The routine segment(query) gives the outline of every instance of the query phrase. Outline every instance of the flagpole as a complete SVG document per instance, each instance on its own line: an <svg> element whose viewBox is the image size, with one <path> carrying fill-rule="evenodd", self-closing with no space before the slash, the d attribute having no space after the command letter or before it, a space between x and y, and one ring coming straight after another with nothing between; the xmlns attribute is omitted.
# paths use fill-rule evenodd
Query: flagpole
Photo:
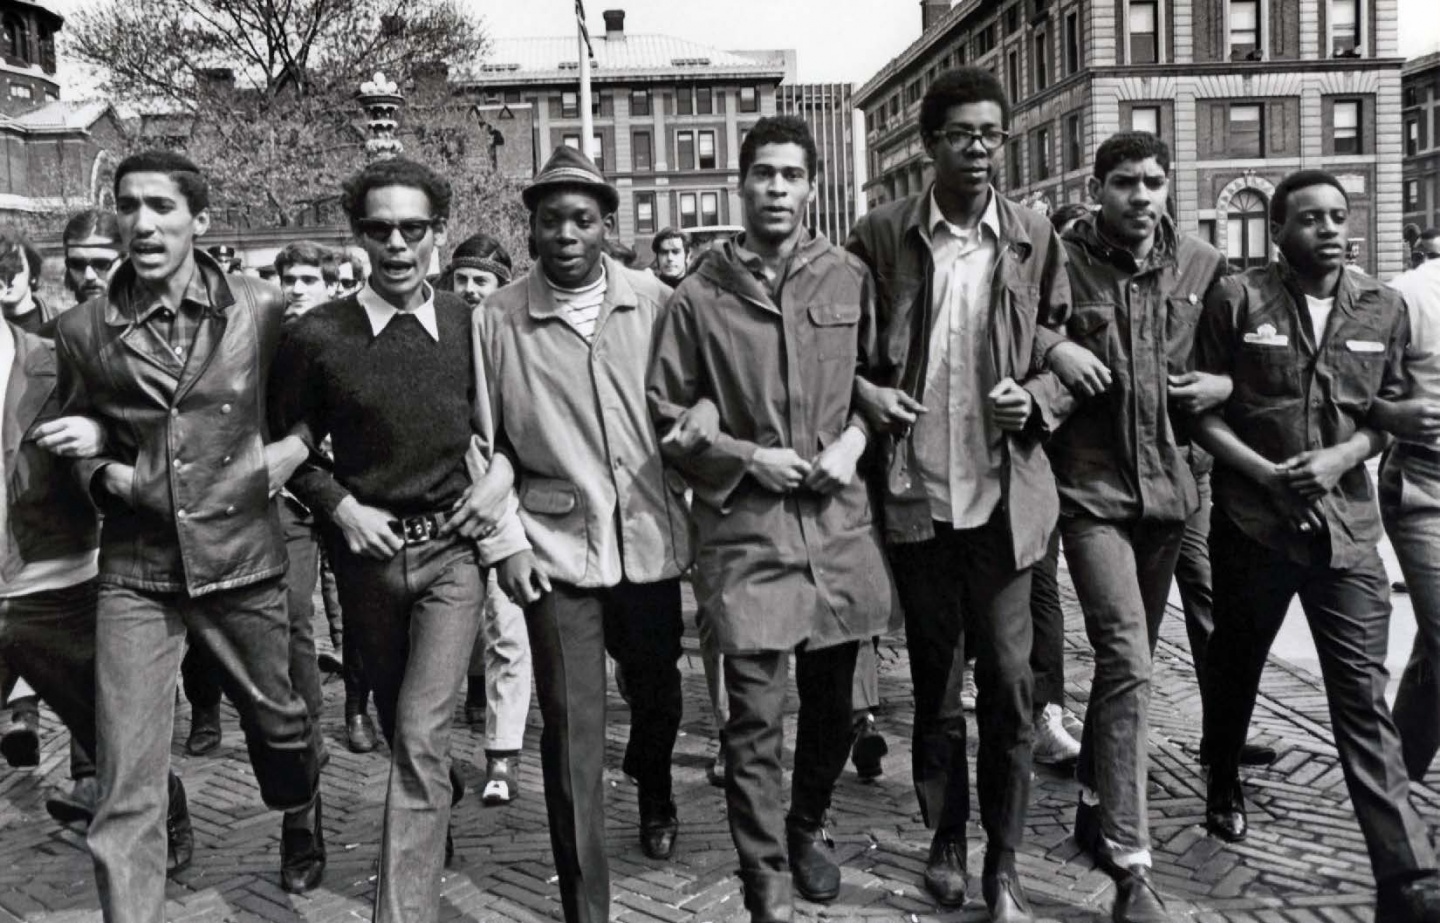
<svg viewBox="0 0 1440 923"><path fill-rule="evenodd" d="M589 49L584 29L584 21L578 17L583 16L583 4L577 0L577 46L579 61L580 87L581 139L581 150L590 160L595 160L592 107L591 72Z"/></svg>

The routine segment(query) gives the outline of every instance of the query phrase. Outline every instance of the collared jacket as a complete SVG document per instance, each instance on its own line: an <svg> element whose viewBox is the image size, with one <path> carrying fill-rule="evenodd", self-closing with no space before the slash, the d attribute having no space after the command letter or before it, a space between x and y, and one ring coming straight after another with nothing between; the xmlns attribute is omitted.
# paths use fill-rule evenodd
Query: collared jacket
<svg viewBox="0 0 1440 923"><path fill-rule="evenodd" d="M94 298L61 316L56 330L65 412L96 418L107 429L107 455L76 466L91 496L100 496L90 482L102 466L116 462L135 466L134 488L128 502L102 496L100 580L151 592L183 592L193 597L246 585L283 574L287 558L276 508L270 501L264 447L267 442L265 384L280 332L284 303L279 288L255 279L225 275L211 257L198 251L194 256L210 300L198 326L191 359L177 378L159 343L137 324L131 301L136 274L128 261L114 274L106 296Z"/></svg>
<svg viewBox="0 0 1440 923"><path fill-rule="evenodd" d="M1083 219L1065 235L1073 310L1067 326L1069 337L1101 358L1114 376L1109 390L1083 401L1054 435L1048 446L1063 511L1111 520L1183 521L1199 507L1198 491L1186 448L1191 421L1169 406L1167 376L1192 370L1195 329L1209 289L1225 272L1225 260L1213 246L1176 232L1168 218L1161 218L1154 250L1143 266L1129 252L1106 243L1090 220Z"/></svg>
<svg viewBox="0 0 1440 923"><path fill-rule="evenodd" d="M866 483L860 476L829 496L800 489L788 496L771 493L745 471L758 448L789 448L808 461L837 440L847 426L858 422L850 407L856 371L874 345L874 298L869 273L860 261L821 237L811 237L795 250L773 297L745 264L733 241L706 252L678 288L660 324L650 365L649 397L658 428L666 432L682 411L707 398L719 409L721 435L711 447L672 459L694 487L697 534L696 601L714 621L722 652L786 651L802 643L816 649L883 633L897 610Z"/></svg>
<svg viewBox="0 0 1440 923"><path fill-rule="evenodd" d="M96 514L89 497L72 475L73 462L40 448L32 436L34 428L61 415L54 344L9 324L15 345L15 354L5 393L2 419L7 508L4 533L0 537L0 586L10 581L28 564L80 554L95 548L98 540Z"/></svg>
<svg viewBox="0 0 1440 923"><path fill-rule="evenodd" d="M1000 229L995 268L990 283L991 355L998 378L1013 378L1034 397L1034 413L1025 431L1004 436L1001 512L1009 529L1016 566L1022 568L1042 559L1058 515L1058 497L1043 443L1075 405L1073 396L1043 363L1049 349L1062 340L1071 302L1063 247L1045 216L999 196L997 205ZM857 223L845 246L870 268L876 288L877 346L865 377L878 385L900 388L922 403L933 320L933 258L921 231L931 195L929 190L872 210ZM912 436L880 435L884 533L887 543L906 543L931 539L934 534L930 500L914 465Z"/></svg>
<svg viewBox="0 0 1440 923"><path fill-rule="evenodd" d="M540 566L551 578L583 588L612 587L622 582L649 583L678 577L691 563L689 516L680 479L662 464L658 439L646 406L645 374L655 326L671 290L650 275L629 269L604 255L607 289L590 342L572 326L555 300L538 264L524 277L492 294L478 313L496 448L509 457L515 470L521 522Z"/></svg>
<svg viewBox="0 0 1440 923"><path fill-rule="evenodd" d="M1222 416L1241 441L1270 461L1279 462L1306 451L1334 446L1350 439L1364 425L1374 399L1395 400L1405 396L1404 353L1409 341L1409 321L1401 294L1358 273L1342 272L1326 331L1312 331L1304 295L1282 262L1221 279L1207 299L1197 334L1196 361L1200 370L1233 376L1234 390ZM1355 565L1375 548L1382 532L1373 485L1364 465L1349 469L1321 502L1326 535L1316 539L1293 530L1287 516L1273 506L1264 489L1217 459L1213 476L1214 506L1250 537L1300 563L1343 568Z"/></svg>

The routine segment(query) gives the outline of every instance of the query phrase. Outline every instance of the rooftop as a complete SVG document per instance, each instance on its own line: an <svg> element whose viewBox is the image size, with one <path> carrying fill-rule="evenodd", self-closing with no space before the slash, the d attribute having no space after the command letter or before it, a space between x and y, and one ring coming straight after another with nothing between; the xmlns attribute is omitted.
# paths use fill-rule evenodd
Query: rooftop
<svg viewBox="0 0 1440 923"><path fill-rule="evenodd" d="M0 117L0 127L16 127L28 132L43 132L87 130L112 108L109 102L102 100L72 101L61 100L45 103L37 108L12 117Z"/></svg>
<svg viewBox="0 0 1440 923"><path fill-rule="evenodd" d="M592 78L596 83L627 79L674 76L678 72L694 70L698 76L743 76L783 78L786 69L782 61L762 60L666 35L626 34L621 38L607 39L604 33L591 30ZM454 71L452 82L480 84L571 81L577 79L579 64L576 36L562 36L496 39L485 60Z"/></svg>

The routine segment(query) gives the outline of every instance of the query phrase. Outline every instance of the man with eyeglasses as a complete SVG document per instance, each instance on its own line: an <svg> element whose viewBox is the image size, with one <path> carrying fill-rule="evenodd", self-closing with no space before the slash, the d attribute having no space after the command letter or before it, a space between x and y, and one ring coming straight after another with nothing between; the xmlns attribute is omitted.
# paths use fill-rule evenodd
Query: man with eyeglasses
<svg viewBox="0 0 1440 923"><path fill-rule="evenodd" d="M1073 399L1055 374L1040 369L1049 348L1060 342L1070 300L1063 247L1044 215L1006 200L991 185L994 157L1007 138L1008 99L992 73L968 66L945 73L930 85L920 107L920 132L936 170L931 189L869 212L853 231L847 246L869 266L877 286L878 347L855 398L881 439L883 520L893 571L905 615L915 701L913 748L914 781L924 820L934 833L924 874L925 887L943 907L959 907L966 899L966 829L970 803L963 714L947 720L941 706L957 649L975 652L980 746L977 783L987 847L981 889L994 920L1031 920L1015 857L1023 835L1032 769L1031 568L1044 554L1057 517L1057 494L1042 442L1058 425ZM1098 360L1078 358L1095 378L1104 370Z"/></svg>
<svg viewBox="0 0 1440 923"><path fill-rule="evenodd" d="M333 463L307 464L288 486L304 504L331 525L327 541L348 633L356 639L391 755L374 915L380 923L433 923L437 915L442 864L451 854L450 809L464 791L448 755L452 718L478 628L485 587L484 566L529 546L514 512L512 469L503 457L488 459L472 398L478 382L472 342L471 309L454 293L434 291L424 279L435 248L443 243L451 198L450 184L423 165L397 158L372 164L345 182L341 201L375 271L359 293L311 310L285 329L270 385L272 419L285 431L301 429L313 437L312 450L328 435L333 442Z"/></svg>

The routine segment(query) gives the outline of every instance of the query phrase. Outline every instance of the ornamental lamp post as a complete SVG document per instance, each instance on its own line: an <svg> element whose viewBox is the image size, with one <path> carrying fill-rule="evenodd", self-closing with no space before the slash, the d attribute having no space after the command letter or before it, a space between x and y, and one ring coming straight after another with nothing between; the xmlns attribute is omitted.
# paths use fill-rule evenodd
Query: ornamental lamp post
<svg viewBox="0 0 1440 923"><path fill-rule="evenodd" d="M394 158L403 151L403 143L396 138L397 114L405 102L395 81L387 80L383 73L377 72L371 80L361 84L357 98L367 115L367 129L370 135L365 144L366 153L371 161Z"/></svg>

